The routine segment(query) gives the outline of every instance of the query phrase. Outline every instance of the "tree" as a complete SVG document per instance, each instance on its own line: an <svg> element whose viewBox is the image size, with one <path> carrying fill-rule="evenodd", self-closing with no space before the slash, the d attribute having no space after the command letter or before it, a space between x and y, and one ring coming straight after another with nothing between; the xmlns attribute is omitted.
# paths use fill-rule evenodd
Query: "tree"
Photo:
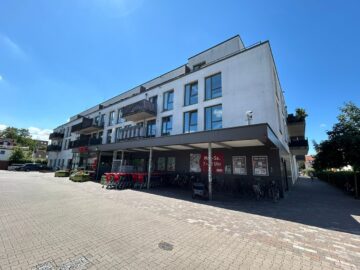
<svg viewBox="0 0 360 270"><path fill-rule="evenodd" d="M340 110L341 112L337 118L339 122L334 125L332 130L327 132L328 139L315 146L317 153L314 164L314 168L321 169L340 168L344 166L351 165L354 171L355 189L356 197L358 197L359 193L356 175L360 168L360 108L351 102L347 102Z"/></svg>
<svg viewBox="0 0 360 270"><path fill-rule="evenodd" d="M24 128L19 129L14 127L8 127L2 131L0 131L0 138L7 139L11 139L15 140L16 144L20 146L29 147L30 151L32 151L35 149L36 145L35 141L32 139L30 133L28 129L22 129Z"/></svg>
<svg viewBox="0 0 360 270"><path fill-rule="evenodd" d="M11 156L9 157L9 161L12 162L20 162L24 160L25 158L25 154L21 148L19 147L15 147L12 152Z"/></svg>

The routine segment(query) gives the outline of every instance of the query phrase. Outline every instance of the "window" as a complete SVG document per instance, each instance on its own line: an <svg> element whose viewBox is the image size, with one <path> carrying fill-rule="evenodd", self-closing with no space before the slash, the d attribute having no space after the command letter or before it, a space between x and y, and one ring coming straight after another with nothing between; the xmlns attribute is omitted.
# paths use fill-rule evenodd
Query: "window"
<svg viewBox="0 0 360 270"><path fill-rule="evenodd" d="M193 83L185 85L185 94L184 98L185 98L184 104L185 106L194 104L198 103L198 83L196 82Z"/></svg>
<svg viewBox="0 0 360 270"><path fill-rule="evenodd" d="M222 128L222 104L214 106L205 108L205 130L209 130L218 129Z"/></svg>
<svg viewBox="0 0 360 270"><path fill-rule="evenodd" d="M103 126L105 122L105 114L102 114L100 120L100 126Z"/></svg>
<svg viewBox="0 0 360 270"><path fill-rule="evenodd" d="M106 142L107 143L111 143L112 135L112 129L110 129L107 131Z"/></svg>
<svg viewBox="0 0 360 270"><path fill-rule="evenodd" d="M216 98L222 96L222 90L221 73L218 73L205 79L205 99L207 100Z"/></svg>
<svg viewBox="0 0 360 270"><path fill-rule="evenodd" d="M118 109L117 118L117 124L121 123L122 121L122 113L121 109Z"/></svg>
<svg viewBox="0 0 360 270"><path fill-rule="evenodd" d="M5 154L5 150L0 150L0 154L3 155Z"/></svg>
<svg viewBox="0 0 360 270"><path fill-rule="evenodd" d="M152 96L154 97L150 97L149 100L150 102L156 105L157 105L157 96Z"/></svg>
<svg viewBox="0 0 360 270"><path fill-rule="evenodd" d="M100 131L98 137L101 141L102 144L103 132L103 131Z"/></svg>
<svg viewBox="0 0 360 270"><path fill-rule="evenodd" d="M111 111L109 115L109 126L111 126L115 124L115 111Z"/></svg>
<svg viewBox="0 0 360 270"><path fill-rule="evenodd" d="M172 90L170 91L168 91L164 93L163 108L164 111L171 110L173 109L173 105L174 91Z"/></svg>
<svg viewBox="0 0 360 270"><path fill-rule="evenodd" d="M197 130L197 111L191 111L189 112L185 112L184 115L184 123L183 132L185 133L196 132Z"/></svg>
<svg viewBox="0 0 360 270"><path fill-rule="evenodd" d="M161 134L164 135L170 135L170 134L172 130L172 116L166 116L168 117L163 117L162 120L162 129Z"/></svg>
<svg viewBox="0 0 360 270"><path fill-rule="evenodd" d="M149 137L155 137L156 135L156 120L149 120L151 121L147 121L147 127L146 136Z"/></svg>
<svg viewBox="0 0 360 270"><path fill-rule="evenodd" d="M121 138L121 129L119 126L117 129L116 127L115 134L115 142L119 141Z"/></svg>
<svg viewBox="0 0 360 270"><path fill-rule="evenodd" d="M100 123L100 116L96 116L94 119L94 123L95 125L99 125Z"/></svg>

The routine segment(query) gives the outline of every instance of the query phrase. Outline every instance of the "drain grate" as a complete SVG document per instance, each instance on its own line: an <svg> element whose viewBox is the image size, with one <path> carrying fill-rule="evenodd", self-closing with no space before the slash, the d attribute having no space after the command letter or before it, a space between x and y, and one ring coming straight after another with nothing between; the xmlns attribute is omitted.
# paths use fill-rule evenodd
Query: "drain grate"
<svg viewBox="0 0 360 270"><path fill-rule="evenodd" d="M85 266L90 262L83 256L65 263L60 266L59 270L80 270L88 268Z"/></svg>
<svg viewBox="0 0 360 270"><path fill-rule="evenodd" d="M45 262L37 265L32 269L37 270L51 270L55 269L53 265L52 261L47 261L49 262Z"/></svg>
<svg viewBox="0 0 360 270"><path fill-rule="evenodd" d="M173 245L169 243L162 241L158 244L158 245L160 249L166 250L169 251L173 250Z"/></svg>

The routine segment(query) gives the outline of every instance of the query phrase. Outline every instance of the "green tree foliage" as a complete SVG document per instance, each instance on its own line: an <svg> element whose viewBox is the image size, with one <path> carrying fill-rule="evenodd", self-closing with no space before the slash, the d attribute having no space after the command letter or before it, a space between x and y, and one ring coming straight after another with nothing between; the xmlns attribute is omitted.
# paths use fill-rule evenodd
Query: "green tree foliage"
<svg viewBox="0 0 360 270"><path fill-rule="evenodd" d="M341 112L337 118L338 122L333 127L333 129L327 132L328 139L318 144L314 144L317 154L315 157L314 166L315 170L325 170L333 168L340 168L344 166L351 165L356 173L360 170L360 108L351 102L347 102L340 110ZM356 178L355 180L355 186L357 183Z"/></svg>
<svg viewBox="0 0 360 270"><path fill-rule="evenodd" d="M0 131L0 138L7 139L11 139L15 140L16 144L19 146L23 146L28 147L32 152L35 148L36 144L34 140L31 137L30 133L28 129L20 129L13 127L8 127L2 131Z"/></svg>
<svg viewBox="0 0 360 270"><path fill-rule="evenodd" d="M25 158L25 154L23 150L19 147L15 147L12 152L11 156L9 157L9 161L12 163L22 162Z"/></svg>

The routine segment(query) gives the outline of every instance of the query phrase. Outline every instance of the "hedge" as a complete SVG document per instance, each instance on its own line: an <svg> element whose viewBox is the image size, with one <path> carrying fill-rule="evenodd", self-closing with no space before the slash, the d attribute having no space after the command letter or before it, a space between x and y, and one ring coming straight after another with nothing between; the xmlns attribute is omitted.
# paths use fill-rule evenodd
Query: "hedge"
<svg viewBox="0 0 360 270"><path fill-rule="evenodd" d="M352 171L340 171L336 172L330 171L323 171L319 172L316 172L316 176L321 180L327 182L336 187L343 190L348 193L352 195L355 195L355 191L354 172ZM357 182L359 187L360 182L359 180L360 176L359 172L358 174L357 172Z"/></svg>

